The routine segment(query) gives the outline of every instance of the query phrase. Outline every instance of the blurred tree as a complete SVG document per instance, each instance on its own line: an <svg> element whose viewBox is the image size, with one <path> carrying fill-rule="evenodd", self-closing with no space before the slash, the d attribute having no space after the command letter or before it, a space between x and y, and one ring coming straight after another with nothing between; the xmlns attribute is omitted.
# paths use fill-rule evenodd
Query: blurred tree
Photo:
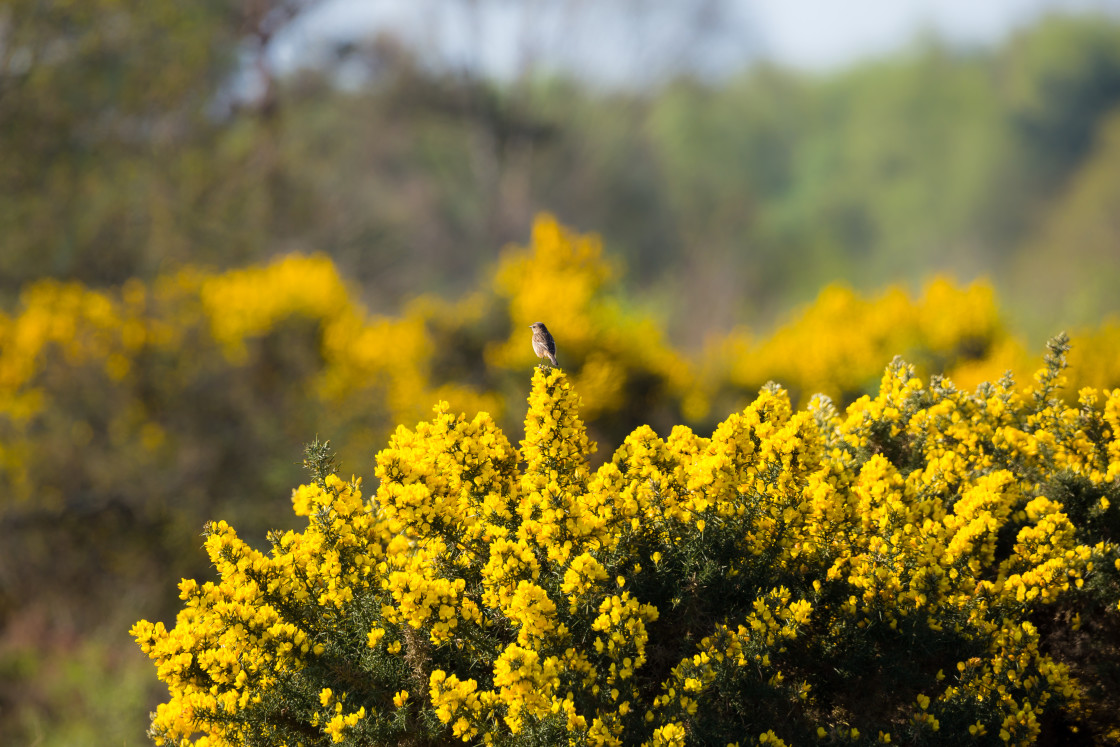
<svg viewBox="0 0 1120 747"><path fill-rule="evenodd" d="M664 175L664 190L682 245L693 249L691 261L682 268L692 285L690 294L701 307L695 321L727 329L746 314L766 305L775 279L788 280L796 254L765 238L776 196L786 193L794 176L796 149L804 136L804 114L809 102L805 86L797 76L770 68L760 68L720 88L693 80L679 80L652 103L648 128L656 159ZM689 338L703 340L703 329L692 327Z"/></svg>
<svg viewBox="0 0 1120 747"><path fill-rule="evenodd" d="M1079 19L1053 18L1015 39L999 57L1000 72L1006 76L1007 104L1023 158L1031 171L1031 184L1040 197L1049 197L1091 152L1095 134L1102 120L1120 104L1120 28L1103 18L1090 17Z"/></svg>
<svg viewBox="0 0 1120 747"><path fill-rule="evenodd" d="M1102 310L1120 312L1115 300L1120 282L1120 109L1119 105L1100 125L1091 154L1069 178L1067 186L1049 208L1040 231L1026 243L1018 257L1013 279L1019 291L1011 296L1018 301L1016 313L1030 324L1031 329L1038 329L1049 323L1047 306L1031 302L1026 299L1049 298L1060 302L1063 318L1080 325L1094 325L1099 323Z"/></svg>
<svg viewBox="0 0 1120 747"><path fill-rule="evenodd" d="M0 175L0 232L6 243L0 257L0 290L9 294L29 279L49 275L105 283L155 273L162 263L190 258L226 265L261 255L301 217L300 202L288 193L291 185L276 161L273 80L264 59L274 34L315 0L214 0L186 5L165 0L94 0L78 3L14 0L0 10L0 150L5 156Z"/></svg>
<svg viewBox="0 0 1120 747"><path fill-rule="evenodd" d="M651 101L647 132L672 217L666 221L677 229L679 248L717 271L683 276L697 283L687 293L707 325L728 319L768 322L794 302L811 298L822 285L840 278L864 290L902 279L915 283L933 267L965 277L993 273L1009 296L1015 293L1005 270L1008 258L1034 239L1042 209L1064 194L1066 180L1101 153L1092 149L1093 134L1120 102L1120 26L1106 19L1051 20L1020 33L1003 48L987 52L960 52L931 39L906 54L864 64L841 75L815 78L756 67L725 86L708 86L685 79L657 94ZM711 314L705 302L722 295L721 314ZM1098 314L1111 304L1098 296L1093 307ZM720 293L729 276L737 293Z"/></svg>
<svg viewBox="0 0 1120 747"><path fill-rule="evenodd" d="M505 243L525 237L534 213L546 208L576 227L598 230L628 266L628 287L660 294L676 339L701 342L709 328L768 323L837 278L866 290L901 279L916 283L933 268L966 277L1000 270L1037 229L1040 214L1083 163L1095 157L1091 136L1118 99L1120 26L1102 19L1046 21L995 51L964 53L931 40L909 53L820 78L759 65L728 81L702 76L704 65L688 51L717 44L726 2L680 8L691 44L672 44L660 73L695 71L664 86L612 91L556 75L539 49L563 45L527 21L522 55L504 80L486 79L480 66L449 61L390 34L339 41L311 67L278 79L267 54L277 35L308 2L208 3L198 6L96 2L75 9L16 1L0 17L0 146L6 156L0 187L9 198L0 205L0 291L10 297L23 281L48 274L108 284L187 261L229 266L286 250L325 251L367 290L370 302L390 312L419 288L455 295L474 285ZM487 13L488 3L436 2L443 24ZM627 42L637 59L649 53L657 34L647 25L634 30L647 44ZM618 0L611 13L639 12L647 4Z"/></svg>

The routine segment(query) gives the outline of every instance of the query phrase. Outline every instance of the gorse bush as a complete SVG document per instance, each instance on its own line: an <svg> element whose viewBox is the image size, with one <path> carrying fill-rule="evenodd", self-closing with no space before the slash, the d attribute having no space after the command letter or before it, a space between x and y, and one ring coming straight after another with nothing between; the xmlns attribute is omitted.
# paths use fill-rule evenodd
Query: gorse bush
<svg viewBox="0 0 1120 747"><path fill-rule="evenodd" d="M306 452L313 479L293 492L293 505L307 529L270 534L270 552L256 551L221 520L208 525L205 546L220 579L179 585L184 606L173 629L143 620L131 630L171 692L153 716L152 735L160 744L702 744L907 743L1027 744L1085 736L1101 741L1120 739L1116 646L1120 596L1120 392L1081 391L1075 407L1058 398L1068 344L1059 337L1031 387L1019 388L1010 377L966 393L940 377L925 383L900 359L889 365L876 395L859 398L841 415L824 397L795 412L785 391L772 384L705 438L680 425L665 438L639 426L596 471L575 388L562 369L534 373L521 448L514 447L488 414L454 415L443 403L412 431L401 426L376 458L377 490L367 499L361 478L342 479L326 445L315 443Z"/></svg>
<svg viewBox="0 0 1120 747"><path fill-rule="evenodd" d="M755 391L769 380L781 382L796 403L807 404L814 394L823 393L842 405L876 389L883 362L900 353L923 375L942 374L969 390L986 381L995 381L1010 370L1023 379L1029 378L1038 362L1012 334L990 285L979 281L961 287L940 276L929 281L915 297L895 285L878 294L860 294L842 285L827 285L812 304L793 313L787 321L764 337L752 336L749 330L738 330L715 340L700 362L700 380L709 400L728 401L745 391ZM1120 385L1120 325L1116 320L1076 333L1077 344L1070 354L1070 386L1062 394L1072 402L1081 386L1110 387Z"/></svg>
<svg viewBox="0 0 1120 747"><path fill-rule="evenodd" d="M354 301L332 262L320 257L287 257L270 265L214 274L188 268L148 285L135 280L113 290L91 289L76 283L40 282L25 290L18 313L0 319L0 567L23 569L0 580L0 626L37 605L65 606L67 613L47 612L65 638L87 625L82 620L90 609L97 624L109 624L101 610L115 610L121 587L155 589L166 575L202 572L194 557L198 530L205 518L221 512L258 535L271 525L273 512L260 497L286 489L299 477L294 457L309 432L337 432L356 453L369 454L396 423L419 419L434 400L446 399L465 409L497 409L497 399L462 386L431 381L429 343L421 318L388 319L372 315Z"/></svg>
<svg viewBox="0 0 1120 747"><path fill-rule="evenodd" d="M907 360L924 370L956 373L961 364L991 358L1008 336L990 287L979 283L960 289L942 277L928 283L919 297L913 299L899 287L893 287L876 296L863 298L851 289L837 285L825 287L813 305L805 309L773 335L753 345L733 334L725 343L730 361L726 380L740 387L753 385L755 389L769 379L780 381L806 401L815 393L825 393L846 403L868 391L870 382L877 382L882 364L896 354L906 353Z"/></svg>

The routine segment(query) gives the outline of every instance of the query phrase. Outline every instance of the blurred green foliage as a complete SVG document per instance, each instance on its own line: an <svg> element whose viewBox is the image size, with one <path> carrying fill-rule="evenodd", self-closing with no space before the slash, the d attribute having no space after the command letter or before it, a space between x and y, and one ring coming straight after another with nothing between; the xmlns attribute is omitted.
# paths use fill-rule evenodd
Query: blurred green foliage
<svg viewBox="0 0 1120 747"><path fill-rule="evenodd" d="M149 276L184 260L228 267L291 249L326 252L388 310L420 289L453 292L470 288L501 245L525 237L534 213L547 208L571 226L598 231L627 264L630 285L663 295L678 335L701 335L706 327L765 322L837 278L865 291L899 279L917 284L934 268L968 278L987 273L1017 311L1036 306L1031 280L1061 269L1070 290L1027 323L1064 313L1083 323L1118 307L1107 289L1120 271L1110 251L1102 267L1072 267L1060 258L1086 240L1064 229L1083 204L1116 205L1116 184L1093 174L1112 173L1107 133L1120 101L1120 26L1106 18L1052 18L990 50L962 52L935 41L843 73L816 77L762 65L719 84L684 78L642 91L602 91L555 78L529 77L505 85L433 69L392 38L338 49L336 66L367 71L363 84L339 89L330 65L279 78L268 71L267 43L302 3L155 3L100 0L73 7L16 0L7 6L0 84L0 181L1 289L10 297L26 280L49 275L99 283ZM1101 215L1093 222L1096 244L1111 248L1118 230Z"/></svg>
<svg viewBox="0 0 1120 747"><path fill-rule="evenodd" d="M8 0L0 9L0 311L19 315L32 282L55 277L124 300L131 277L151 288L186 265L230 269L296 250L328 254L371 311L395 315L422 292L452 297L488 285L504 244L524 241L535 213L545 207L570 225L598 231L627 268L609 298L598 297L560 343L580 369L580 387L606 434L626 433L642 418L659 426L704 405L689 399L675 350L696 351L713 335L743 324L763 329L837 279L861 291L921 281L934 269L965 277L987 272L1012 312L1040 340L1061 323L1091 325L1116 310L1120 267L1120 25L1103 18L1049 19L993 50L962 52L935 42L828 77L758 66L720 84L684 78L642 91L602 91L568 80L530 76L505 85L434 70L392 38L340 48L331 65L278 78L270 69L268 47L309 0L214 0L185 4L162 0ZM169 614L167 574L202 575L197 533L204 518L230 518L250 537L278 524L274 503L294 482L299 444L315 434L337 438L348 462L369 458L386 426L406 418L374 386L359 391L350 408L327 412L308 390L324 369L320 321L295 314L251 341L235 366L200 316L184 326L176 348L149 346L124 380L102 359L73 359L62 346L44 348L33 385L55 398L26 431L3 430L7 459L30 477L3 498L26 498L20 511L0 514L0 742L134 744L159 690L123 630L137 617ZM515 326L540 306L515 309L517 292L508 288L494 299L412 309L405 315L426 329L425 396L447 383L513 400ZM717 408L775 372L736 368L735 390L716 393ZM504 374L477 363L509 333ZM356 65L367 73L358 86L335 86L337 70ZM675 349L658 336L638 368L641 335L665 328ZM634 321L648 311L633 298L655 299L659 315L645 328ZM421 379L406 370L393 382ZM0 334L0 353L15 346Z"/></svg>

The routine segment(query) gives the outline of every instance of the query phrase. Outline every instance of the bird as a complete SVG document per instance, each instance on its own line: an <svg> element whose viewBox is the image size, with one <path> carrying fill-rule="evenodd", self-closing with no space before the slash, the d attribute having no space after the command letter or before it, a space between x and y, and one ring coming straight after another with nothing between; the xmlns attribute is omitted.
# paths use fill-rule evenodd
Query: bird
<svg viewBox="0 0 1120 747"><path fill-rule="evenodd" d="M529 326L533 331L532 343L534 352L539 358L547 358L552 366L558 366L555 354L556 348L554 339L544 324L539 321Z"/></svg>

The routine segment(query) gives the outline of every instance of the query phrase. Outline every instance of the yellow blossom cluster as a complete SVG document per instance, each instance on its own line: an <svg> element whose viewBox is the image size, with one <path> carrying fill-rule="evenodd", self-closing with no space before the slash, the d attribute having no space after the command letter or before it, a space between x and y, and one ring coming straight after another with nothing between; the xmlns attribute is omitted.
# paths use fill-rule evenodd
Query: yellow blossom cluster
<svg viewBox="0 0 1120 747"><path fill-rule="evenodd" d="M238 426L250 429L249 420L275 418L346 431L353 436L355 453L365 453L398 423L420 417L434 399L446 399L461 408L501 411L499 396L473 387L437 381L431 369L435 345L419 312L396 318L372 316L356 300L327 256L290 256L266 264L218 274L187 267L147 284L133 279L117 289L97 289L49 280L30 285L21 296L19 309L11 316L0 312L0 482L4 509L20 499L60 503L71 486L59 480L58 452L88 453L88 444L102 444L148 470L166 468L173 448L195 449L192 418L199 422L242 388L262 396L253 411ZM87 491L90 474L106 470L82 462L67 469ZM130 483L128 474L116 474L115 485ZM194 403L179 417L182 401ZM341 413L328 422L323 412Z"/></svg>
<svg viewBox="0 0 1120 747"><path fill-rule="evenodd" d="M785 391L773 385L705 437L679 425L664 439L648 427L637 428L602 466L593 470L576 386L561 369L535 371L520 447L514 447L485 412L469 419L440 402L430 420L397 431L376 460L377 491L365 499L359 479L340 480L327 457L310 460L315 480L292 493L306 530L270 535L271 553L255 552L220 521L209 526L206 546L220 580L180 584L185 606L173 628L141 621L132 632L171 691L153 718L152 734L160 744L396 744L402 742L514 745L857 744L1029 744L1083 737L1106 741L1120 726L1104 684L1119 662L1109 649L1085 656L1088 632L1115 629L1119 613L1120 391L1082 391L1076 407L1058 397L1069 344L1058 338L1034 383L1020 389L1009 378L965 392L941 377L924 382L900 359L889 365L877 391L839 412L823 397L795 412Z"/></svg>
<svg viewBox="0 0 1120 747"><path fill-rule="evenodd" d="M530 247L509 249L495 274L493 288L507 307L510 330L507 340L488 344L485 354L486 363L494 368L524 370L536 359L526 341L526 330L531 323L545 321L558 341L558 360L582 395L584 416L589 420L634 407L630 392L640 382L649 398L681 403L690 418L706 415L707 401L695 384L691 366L682 354L668 346L663 330L648 316L627 311L612 284L619 272L603 255L602 243L595 234L580 235L560 225L553 216L542 214L533 225Z"/></svg>
<svg viewBox="0 0 1120 747"><path fill-rule="evenodd" d="M904 354L908 359L936 365L941 372L961 358L977 357L1005 335L990 287L978 283L960 290L941 277L930 282L919 299L912 301L900 287L893 287L875 298L863 298L846 286L834 285L825 288L813 304L771 336L754 344L740 332L724 343L732 346L728 379L755 388L771 378L807 395L819 392L841 399L850 399L869 389L883 362L895 354Z"/></svg>
<svg viewBox="0 0 1120 747"><path fill-rule="evenodd" d="M812 304L797 311L775 330L760 338L741 328L713 341L698 365L698 374L709 399L727 399L728 392L754 391L769 380L778 381L804 403L819 392L845 404L874 389L884 360L901 354L922 373L947 375L960 386L971 389L983 382L996 380L1009 370L1021 379L1029 376L1037 365L1022 343L1014 337L999 310L993 288L983 280L961 287L942 277L934 277L913 299L901 286L893 286L878 294L862 295L847 286L836 284L824 288ZM1095 329L1079 330L1071 357L1071 369L1077 377L1073 391L1082 386L1113 387L1120 384L1120 327L1114 319Z"/></svg>
<svg viewBox="0 0 1120 747"><path fill-rule="evenodd" d="M615 445L640 423L667 429L679 422L709 426L711 412L737 409L767 381L776 381L792 393L795 405L823 392L843 405L874 389L883 362L898 352L927 374L942 372L967 389L1011 371L1025 379L1034 364L1001 319L991 287L979 282L963 288L935 278L916 299L897 287L870 298L838 285L824 289L816 301L770 334L758 338L740 330L713 342L707 354L693 358L669 344L661 325L622 300L615 268L595 235L580 235L545 214L536 220L528 246L510 247L476 292L455 303L421 295L394 316L369 314L326 256L287 256L266 264L217 274L188 267L145 284L135 279L114 290L46 280L27 287L11 316L0 311L0 480L6 495L52 501L67 490L38 465L36 453L106 441L116 450L148 452L146 470L166 468L167 449L189 447L191 428L166 413L182 400L218 401L233 380L254 392L285 389L254 407L303 428L344 435L347 463L379 446L395 424L420 419L433 401L446 400L458 411L489 411L509 431L518 379L536 361L528 341L528 324L545 320L558 340L560 364L581 394L583 416L596 436ZM1076 377L1069 389L1120 386L1120 327L1114 322L1078 334L1071 360ZM76 377L88 391L73 403Z"/></svg>

